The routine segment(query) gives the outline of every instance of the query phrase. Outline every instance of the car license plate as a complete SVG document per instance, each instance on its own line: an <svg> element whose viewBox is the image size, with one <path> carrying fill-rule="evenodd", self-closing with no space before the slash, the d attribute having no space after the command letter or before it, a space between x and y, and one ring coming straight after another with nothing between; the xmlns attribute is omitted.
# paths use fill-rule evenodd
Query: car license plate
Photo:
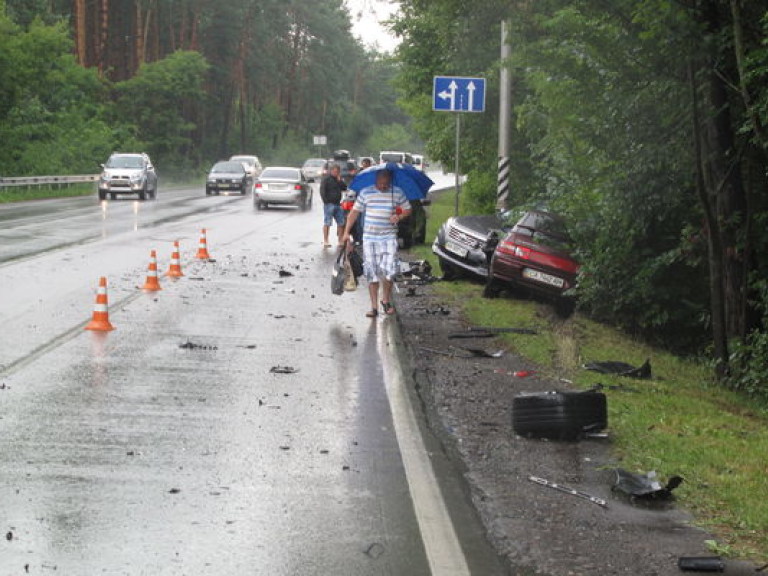
<svg viewBox="0 0 768 576"><path fill-rule="evenodd" d="M451 241L447 241L445 247L449 251L453 253L462 258L466 257L468 253L468 249L462 246Z"/></svg>
<svg viewBox="0 0 768 576"><path fill-rule="evenodd" d="M564 287L564 280L561 278L528 268L524 268L522 272L523 277L559 288Z"/></svg>

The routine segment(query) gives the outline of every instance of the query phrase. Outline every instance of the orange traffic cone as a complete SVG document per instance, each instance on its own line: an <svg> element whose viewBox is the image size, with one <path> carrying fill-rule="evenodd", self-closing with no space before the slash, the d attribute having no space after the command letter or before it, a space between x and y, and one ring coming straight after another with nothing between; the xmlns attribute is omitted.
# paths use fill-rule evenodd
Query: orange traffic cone
<svg viewBox="0 0 768 576"><path fill-rule="evenodd" d="M206 229L202 229L202 230L199 242L199 248L195 258L202 259L206 260L210 258L207 248Z"/></svg>
<svg viewBox="0 0 768 576"><path fill-rule="evenodd" d="M145 291L158 291L162 289L159 283L157 267L156 251L152 249L151 253L149 266L145 284L142 288Z"/></svg>
<svg viewBox="0 0 768 576"><path fill-rule="evenodd" d="M184 275L181 268L179 246L179 241L174 242L174 247L171 258L170 267L165 275L169 277L175 277L173 278L183 277Z"/></svg>
<svg viewBox="0 0 768 576"><path fill-rule="evenodd" d="M115 329L109 320L108 308L107 285L106 277L101 277L99 283L92 319L85 327L86 330L99 331L110 331Z"/></svg>

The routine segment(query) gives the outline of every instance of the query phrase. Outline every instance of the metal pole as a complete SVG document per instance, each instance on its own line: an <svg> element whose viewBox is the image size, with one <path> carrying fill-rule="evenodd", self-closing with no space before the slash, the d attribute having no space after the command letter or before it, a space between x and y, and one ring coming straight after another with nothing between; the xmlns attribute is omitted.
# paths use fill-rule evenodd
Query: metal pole
<svg viewBox="0 0 768 576"><path fill-rule="evenodd" d="M455 173L455 216L459 216L460 177L460 164L459 160L460 150L460 121L461 113L456 112L456 129L455 152L455 165L454 169Z"/></svg>
<svg viewBox="0 0 768 576"><path fill-rule="evenodd" d="M509 65L509 59L511 55L511 47L508 36L508 21L501 21L501 54L500 87L499 131L498 156L497 195L496 208L501 211L506 209L509 193L510 161L511 94L511 83Z"/></svg>

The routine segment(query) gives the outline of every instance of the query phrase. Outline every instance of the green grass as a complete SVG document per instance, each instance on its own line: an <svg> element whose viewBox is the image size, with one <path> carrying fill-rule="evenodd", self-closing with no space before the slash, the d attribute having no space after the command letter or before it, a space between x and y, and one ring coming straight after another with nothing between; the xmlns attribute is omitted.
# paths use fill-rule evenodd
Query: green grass
<svg viewBox="0 0 768 576"><path fill-rule="evenodd" d="M10 187L0 188L0 203L5 203L54 198L96 195L95 183L85 183L58 187L52 186Z"/></svg>
<svg viewBox="0 0 768 576"><path fill-rule="evenodd" d="M455 310L460 309L466 321L473 325L531 327L539 329L537 336L506 334L503 338L509 349L533 362L548 376L570 379L576 387L585 388L600 383L621 388L605 391L609 399L609 429L617 462L629 470L641 472L656 470L662 479L678 473L687 480L676 492L679 504L693 513L697 524L712 532L718 540L710 545L735 556L764 560L768 555L768 407L715 385L709 367L645 345L610 327L599 324L578 313L567 323L559 322L545 305L530 301L510 299L487 300L482 298L482 284L466 280L435 284L436 294ZM582 370L580 365L589 360L620 360L639 366L647 357L651 360L655 379L648 381L608 376ZM453 213L452 194L438 195L432 207L427 238L434 238L438 226ZM436 266L429 245L414 250L418 258L427 258Z"/></svg>

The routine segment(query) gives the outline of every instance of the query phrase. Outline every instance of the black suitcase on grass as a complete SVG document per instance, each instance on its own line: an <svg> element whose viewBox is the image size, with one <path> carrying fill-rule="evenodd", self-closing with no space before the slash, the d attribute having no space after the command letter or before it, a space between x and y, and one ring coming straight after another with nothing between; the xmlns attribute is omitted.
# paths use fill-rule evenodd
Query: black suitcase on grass
<svg viewBox="0 0 768 576"><path fill-rule="evenodd" d="M515 433L522 436L545 438L560 440L576 440L588 433L603 430L607 425L607 407L606 396L602 393L594 391L575 392L571 391L553 391L543 393L523 394L513 398L512 415L512 423Z"/></svg>

